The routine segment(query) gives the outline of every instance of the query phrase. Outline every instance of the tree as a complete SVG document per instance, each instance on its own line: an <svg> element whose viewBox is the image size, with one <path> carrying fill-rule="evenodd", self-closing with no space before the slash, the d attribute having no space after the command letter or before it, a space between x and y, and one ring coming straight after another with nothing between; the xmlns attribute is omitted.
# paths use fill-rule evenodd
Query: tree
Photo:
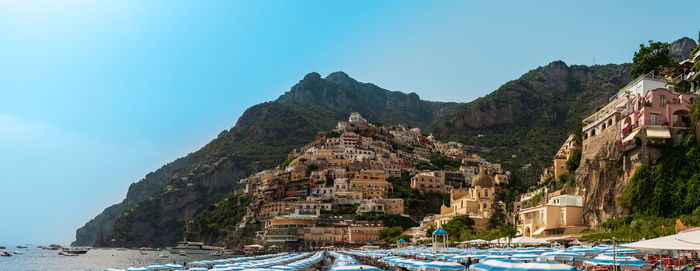
<svg viewBox="0 0 700 271"><path fill-rule="evenodd" d="M504 214L504 209L501 202L497 201L495 197L492 204L492 212L490 218L489 216L488 224L488 228L497 228L505 224L507 218L505 212Z"/></svg>
<svg viewBox="0 0 700 271"><path fill-rule="evenodd" d="M669 44L664 42L654 42L653 40L649 40L649 46L645 46L644 44L640 44L640 48L639 51L634 53L633 62L630 71L631 76L635 78L641 75L646 74L652 71L661 71L675 64L676 62L670 55Z"/></svg>
<svg viewBox="0 0 700 271"><path fill-rule="evenodd" d="M582 151L581 149L575 149L572 154L566 162L566 166L569 172L573 174L578 167L579 167L581 159Z"/></svg>
<svg viewBox="0 0 700 271"><path fill-rule="evenodd" d="M474 220L467 215L460 215L453 218L447 223L442 226L448 232L450 236L454 237L453 240L463 240L462 236L466 236L469 232L473 231Z"/></svg>
<svg viewBox="0 0 700 271"><path fill-rule="evenodd" d="M426 237L432 237L432 231L433 233L436 229L437 228L433 225L430 225L426 231L425 234Z"/></svg>
<svg viewBox="0 0 700 271"><path fill-rule="evenodd" d="M394 226L392 227L385 227L381 228L378 232L378 238L384 240L388 243L395 243L403 234L403 229L399 226Z"/></svg>

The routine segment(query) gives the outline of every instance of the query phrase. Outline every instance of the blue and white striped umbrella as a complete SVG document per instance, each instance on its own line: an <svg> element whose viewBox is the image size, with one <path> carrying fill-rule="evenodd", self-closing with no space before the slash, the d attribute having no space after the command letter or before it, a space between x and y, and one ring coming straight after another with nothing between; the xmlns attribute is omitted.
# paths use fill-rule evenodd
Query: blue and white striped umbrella
<svg viewBox="0 0 700 271"><path fill-rule="evenodd" d="M581 255L586 256L595 256L599 254L600 252L600 250L592 248L584 247L571 247L567 249L567 251Z"/></svg>
<svg viewBox="0 0 700 271"><path fill-rule="evenodd" d="M530 253L524 253L520 252L520 253L513 254L510 258L511 259L526 262L536 261L539 255L538 254Z"/></svg>
<svg viewBox="0 0 700 271"><path fill-rule="evenodd" d="M445 261L433 261L427 263L421 267L420 267L419 271L439 271L448 270L446 271L455 270L465 270L466 267L460 264L455 262Z"/></svg>
<svg viewBox="0 0 700 271"><path fill-rule="evenodd" d="M297 268L291 266L285 265L277 265L269 267L270 269L281 270L296 270Z"/></svg>
<svg viewBox="0 0 700 271"><path fill-rule="evenodd" d="M169 270L185 270L185 267L181 265L177 264L166 264L165 267L166 268Z"/></svg>
<svg viewBox="0 0 700 271"><path fill-rule="evenodd" d="M467 262L469 258L471 258L473 263L476 260L481 259L487 257L487 255L471 254L460 254L448 259L451 261L461 262L465 263Z"/></svg>
<svg viewBox="0 0 700 271"><path fill-rule="evenodd" d="M577 269L573 266L556 262L548 261L538 261L534 262L522 264L508 271L574 271Z"/></svg>
<svg viewBox="0 0 700 271"><path fill-rule="evenodd" d="M193 271L207 271L210 269L199 267L193 267L195 268L190 268L186 270Z"/></svg>
<svg viewBox="0 0 700 271"><path fill-rule="evenodd" d="M549 252L542 254L538 257L539 261L553 261L569 263L574 262L582 262L586 260L586 257L575 253L562 250L557 251Z"/></svg>
<svg viewBox="0 0 700 271"><path fill-rule="evenodd" d="M144 267L137 266L135 267L130 267L125 270L129 271L148 271L148 269Z"/></svg>
<svg viewBox="0 0 700 271"><path fill-rule="evenodd" d="M497 259L483 260L476 264L470 266L470 269L481 271L503 271L508 270L524 263L522 262L505 258L499 258Z"/></svg>
<svg viewBox="0 0 700 271"><path fill-rule="evenodd" d="M609 266L613 265L613 261L617 266L625 266L626 269L644 270L651 269L652 265L636 258L628 256L622 255L616 255L614 259L612 254L602 254L598 256L598 257L584 261L583 264L588 266L603 265Z"/></svg>
<svg viewBox="0 0 700 271"><path fill-rule="evenodd" d="M384 271L381 269L373 266L367 265L356 264L352 264L350 265L346 265L333 267L329 270L332 271Z"/></svg>

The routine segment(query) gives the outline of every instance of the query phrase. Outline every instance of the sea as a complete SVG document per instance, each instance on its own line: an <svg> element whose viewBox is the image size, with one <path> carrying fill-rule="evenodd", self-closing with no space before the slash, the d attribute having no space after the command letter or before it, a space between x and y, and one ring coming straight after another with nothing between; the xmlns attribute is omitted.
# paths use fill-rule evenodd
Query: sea
<svg viewBox="0 0 700 271"><path fill-rule="evenodd" d="M237 257L233 256L191 255L184 256L173 254L166 250L150 251L144 251L147 255L143 255L137 250L97 249L91 249L85 254L77 256L62 256L57 253L61 251L51 250L46 250L34 247L29 247L25 249L18 249L13 246L9 247L5 250L12 254L16 249L24 254L7 257L0 257L0 271L43 271L47 270L66 271L81 271L85 270L98 271L109 268L121 268L125 269L134 266L145 266L159 264L175 263L180 264L187 262ZM162 258L158 256L163 253L169 258Z"/></svg>

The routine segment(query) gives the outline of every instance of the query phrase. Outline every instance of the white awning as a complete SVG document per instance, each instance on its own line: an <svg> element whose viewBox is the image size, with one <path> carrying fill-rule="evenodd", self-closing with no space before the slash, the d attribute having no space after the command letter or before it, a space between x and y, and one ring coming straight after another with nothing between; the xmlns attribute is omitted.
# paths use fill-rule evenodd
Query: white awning
<svg viewBox="0 0 700 271"><path fill-rule="evenodd" d="M651 128L647 129L647 137L652 138L661 138L666 139L671 138L670 132L668 129L662 128Z"/></svg>
<svg viewBox="0 0 700 271"><path fill-rule="evenodd" d="M700 228L687 230L674 235L666 236L653 239L640 241L628 244L624 244L621 246L625 247L644 250L659 250L663 249L670 250L693 250L700 251Z"/></svg>
<svg viewBox="0 0 700 271"><path fill-rule="evenodd" d="M543 226L542 228L540 228L532 233L532 235L538 235L542 233L545 229Z"/></svg>
<svg viewBox="0 0 700 271"><path fill-rule="evenodd" d="M623 143L633 140L635 136L639 133L640 130L638 129L632 132L626 137L623 139L622 143Z"/></svg>

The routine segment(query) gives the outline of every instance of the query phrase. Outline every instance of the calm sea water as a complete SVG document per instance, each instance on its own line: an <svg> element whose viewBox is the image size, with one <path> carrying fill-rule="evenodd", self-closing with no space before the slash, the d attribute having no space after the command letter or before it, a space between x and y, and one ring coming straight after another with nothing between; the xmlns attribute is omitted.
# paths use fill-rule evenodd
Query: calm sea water
<svg viewBox="0 0 700 271"><path fill-rule="evenodd" d="M142 255L139 251L133 250L122 251L114 249L93 249L82 255L71 257L56 255L60 251L48 250L32 247L25 249L17 249L13 246L8 246L6 250L11 253L16 250L23 252L23 255L14 255L11 257L0 257L0 270L5 271L33 271L56 270L61 271L102 270L108 268L125 268L140 265L144 266L156 264L163 264L176 262L178 264L199 260L204 260L224 258L229 258L233 256L219 256L201 255L183 256L172 254L167 251L146 251L147 255ZM168 255L168 258L159 258L160 253Z"/></svg>

